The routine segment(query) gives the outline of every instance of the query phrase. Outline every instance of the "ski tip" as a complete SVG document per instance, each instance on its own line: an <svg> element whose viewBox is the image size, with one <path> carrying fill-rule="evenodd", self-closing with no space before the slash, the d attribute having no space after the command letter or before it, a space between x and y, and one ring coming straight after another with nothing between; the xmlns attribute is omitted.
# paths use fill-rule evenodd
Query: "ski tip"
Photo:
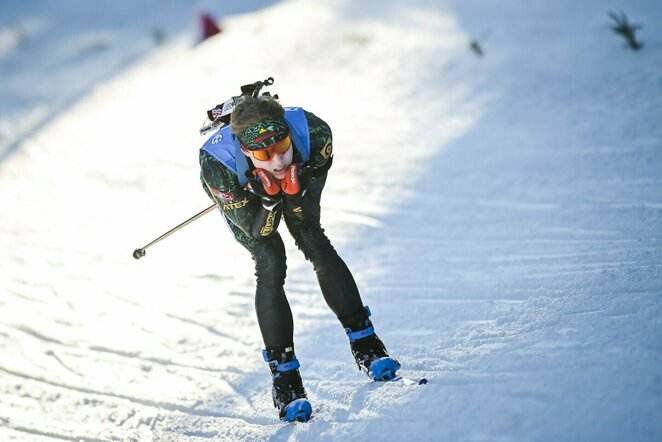
<svg viewBox="0 0 662 442"><path fill-rule="evenodd" d="M296 399L288 404L285 408L282 420L288 422L307 422L310 420L312 413L312 407L309 401L305 399Z"/></svg>

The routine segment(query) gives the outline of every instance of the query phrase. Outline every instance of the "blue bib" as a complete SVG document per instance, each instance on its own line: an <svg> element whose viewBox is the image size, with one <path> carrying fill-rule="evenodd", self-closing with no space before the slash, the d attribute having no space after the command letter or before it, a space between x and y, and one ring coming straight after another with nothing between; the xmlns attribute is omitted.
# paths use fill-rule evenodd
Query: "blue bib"
<svg viewBox="0 0 662 442"><path fill-rule="evenodd" d="M201 148L223 164L237 175L239 183L242 188L249 182L245 174L249 169L248 160L241 150L241 146L237 136L232 133L230 126L225 126L210 136L210 137ZM285 119L290 129L290 136L295 149L298 151L302 159L302 163L306 163L310 156L310 135L307 120L303 109L299 107L287 107L285 110Z"/></svg>

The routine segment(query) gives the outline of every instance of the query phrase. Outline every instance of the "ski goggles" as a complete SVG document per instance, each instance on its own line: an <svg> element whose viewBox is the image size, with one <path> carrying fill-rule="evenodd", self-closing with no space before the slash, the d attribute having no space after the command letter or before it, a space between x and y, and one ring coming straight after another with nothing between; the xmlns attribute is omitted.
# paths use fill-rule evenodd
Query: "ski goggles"
<svg viewBox="0 0 662 442"><path fill-rule="evenodd" d="M242 150L246 153L248 153L255 159L261 161L269 161L277 154L284 154L290 149L291 145L291 140L289 134L285 138L277 142L266 148L258 150L249 150L242 146Z"/></svg>

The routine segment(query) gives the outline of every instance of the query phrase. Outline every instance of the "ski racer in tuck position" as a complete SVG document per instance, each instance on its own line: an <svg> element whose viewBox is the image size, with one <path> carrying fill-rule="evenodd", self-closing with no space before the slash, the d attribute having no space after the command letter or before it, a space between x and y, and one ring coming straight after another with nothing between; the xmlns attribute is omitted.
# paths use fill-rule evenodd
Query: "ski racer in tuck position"
<svg viewBox="0 0 662 442"><path fill-rule="evenodd" d="M299 371L300 364L295 355L293 337L293 317L284 289L286 270L285 248L277 229L282 218L298 247L313 265L323 297L344 328L349 338L351 351L360 370L376 381L393 380L401 364L390 356L374 330L368 307L364 306L351 272L333 247L320 224L320 199L333 158L331 129L323 120L301 108L283 108L276 99L268 94L253 93L234 98L230 105L218 105L216 110L224 107L230 123L212 134L200 150L201 179L206 193L218 205L237 241L250 252L254 261L256 280L255 309L265 348L262 353L272 375L274 404L283 421L308 421L312 412Z"/></svg>

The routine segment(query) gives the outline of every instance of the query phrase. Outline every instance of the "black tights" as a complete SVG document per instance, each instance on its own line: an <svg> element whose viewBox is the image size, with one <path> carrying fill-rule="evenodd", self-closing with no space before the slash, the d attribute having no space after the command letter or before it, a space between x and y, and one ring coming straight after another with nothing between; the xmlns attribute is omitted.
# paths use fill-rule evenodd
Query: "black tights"
<svg viewBox="0 0 662 442"><path fill-rule="evenodd" d="M325 181L323 177L309 185L304 200L303 220L285 216L285 222L299 249L303 252L306 259L312 262L325 301L339 319L362 311L363 307L362 301L352 274L344 262L339 256L326 236L319 222L321 192ZM259 241L236 237L251 253L255 264L257 281L255 303L258 321L265 346L288 346L293 344L293 322L291 310L283 288L286 274L286 260L285 249L279 232ZM233 229L236 236L245 235L238 229Z"/></svg>

